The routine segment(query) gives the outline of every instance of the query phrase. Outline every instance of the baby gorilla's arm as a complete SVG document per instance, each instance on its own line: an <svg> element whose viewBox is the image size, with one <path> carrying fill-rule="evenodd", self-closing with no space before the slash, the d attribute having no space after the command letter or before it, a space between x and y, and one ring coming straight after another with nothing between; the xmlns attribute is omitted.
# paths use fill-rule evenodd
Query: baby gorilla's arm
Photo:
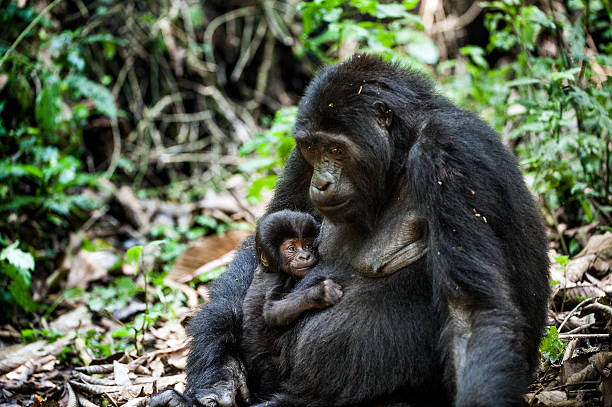
<svg viewBox="0 0 612 407"><path fill-rule="evenodd" d="M267 297L263 308L263 314L265 322L268 326L275 327L285 326L293 322L303 313L308 310L325 308L338 302L342 295L342 287L330 279L325 279L316 285L290 293L280 300L273 300Z"/></svg>

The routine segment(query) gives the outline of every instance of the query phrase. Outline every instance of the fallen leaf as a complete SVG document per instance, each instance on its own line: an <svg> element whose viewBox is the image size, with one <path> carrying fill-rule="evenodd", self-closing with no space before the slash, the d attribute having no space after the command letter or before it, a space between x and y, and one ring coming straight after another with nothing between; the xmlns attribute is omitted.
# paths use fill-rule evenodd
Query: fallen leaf
<svg viewBox="0 0 612 407"><path fill-rule="evenodd" d="M223 234L219 234L205 237L191 244L189 248L179 256L166 277L166 279L182 283L188 282L195 278L194 272L202 266L214 260L219 258L238 247L245 238L251 234L251 231L239 230L231 230Z"/></svg>
<svg viewBox="0 0 612 407"><path fill-rule="evenodd" d="M70 269L66 284L66 288L78 287L84 290L90 282L98 280L106 276L108 270L119 260L118 256L114 253L106 251L100 251L92 252L84 250L80 250L75 257L70 263Z"/></svg>
<svg viewBox="0 0 612 407"><path fill-rule="evenodd" d="M553 405L559 402L567 400L567 396L565 392L561 391L545 391L536 395L536 399L539 404L546 406Z"/></svg>
<svg viewBox="0 0 612 407"><path fill-rule="evenodd" d="M127 386L131 385L131 381L129 378L129 369L127 365L114 361L113 364L114 379L116 384L120 386Z"/></svg>

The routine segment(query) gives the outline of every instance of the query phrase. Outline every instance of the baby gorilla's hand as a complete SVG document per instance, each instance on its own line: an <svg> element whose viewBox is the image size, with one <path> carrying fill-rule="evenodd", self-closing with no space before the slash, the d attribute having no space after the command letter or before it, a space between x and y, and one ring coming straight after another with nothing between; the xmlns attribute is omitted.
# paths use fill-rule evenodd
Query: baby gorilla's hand
<svg viewBox="0 0 612 407"><path fill-rule="evenodd" d="M330 279L325 279L316 286L317 292L315 299L319 307L324 308L337 303L343 294L341 286Z"/></svg>

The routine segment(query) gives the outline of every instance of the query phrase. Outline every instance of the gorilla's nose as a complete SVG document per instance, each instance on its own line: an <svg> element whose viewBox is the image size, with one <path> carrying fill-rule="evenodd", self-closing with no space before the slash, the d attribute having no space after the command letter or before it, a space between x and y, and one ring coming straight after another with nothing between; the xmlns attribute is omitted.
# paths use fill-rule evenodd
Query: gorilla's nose
<svg viewBox="0 0 612 407"><path fill-rule="evenodd" d="M311 258L311 254L307 252L303 252L298 255L298 259L302 261L309 261Z"/></svg>
<svg viewBox="0 0 612 407"><path fill-rule="evenodd" d="M321 178L317 178L319 179L314 179L311 186L315 188L318 191L314 191L316 192L320 191L321 192L325 192L332 183L330 180Z"/></svg>

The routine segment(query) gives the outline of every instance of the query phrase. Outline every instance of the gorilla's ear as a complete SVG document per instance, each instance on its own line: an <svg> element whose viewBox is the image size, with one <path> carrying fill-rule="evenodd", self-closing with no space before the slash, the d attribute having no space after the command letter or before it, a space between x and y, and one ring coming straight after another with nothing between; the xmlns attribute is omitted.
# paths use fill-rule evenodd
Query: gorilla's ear
<svg viewBox="0 0 612 407"><path fill-rule="evenodd" d="M382 102L378 101L373 104L374 109L377 122L384 130L387 130L390 126L392 122L393 114L391 110L387 105Z"/></svg>
<svg viewBox="0 0 612 407"><path fill-rule="evenodd" d="M269 263L265 255L263 255L263 253L259 255L260 259L260 263L261 262L263 266L268 267L269 267Z"/></svg>

